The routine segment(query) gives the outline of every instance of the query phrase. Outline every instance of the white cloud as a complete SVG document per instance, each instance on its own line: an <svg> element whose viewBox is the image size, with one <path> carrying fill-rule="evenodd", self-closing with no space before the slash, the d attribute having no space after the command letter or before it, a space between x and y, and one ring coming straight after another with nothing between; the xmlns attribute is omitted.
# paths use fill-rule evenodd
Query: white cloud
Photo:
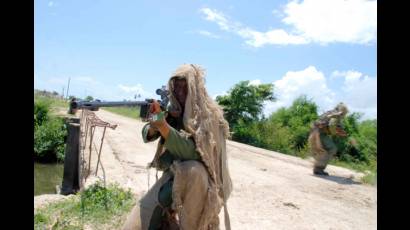
<svg viewBox="0 0 410 230"><path fill-rule="evenodd" d="M284 12L287 16L281 21L293 27L295 33L315 42L323 43L338 42L354 43L365 44L370 43L376 40L377 24L377 1L355 0L307 0L300 2L295 0L288 3L285 7Z"/></svg>
<svg viewBox="0 0 410 230"><path fill-rule="evenodd" d="M261 80L257 79L255 80L251 80L248 85L255 85L256 86L261 84Z"/></svg>
<svg viewBox="0 0 410 230"><path fill-rule="evenodd" d="M223 96L228 95L227 91L223 91L222 93L213 95L212 98L214 100L216 100L216 97L219 96Z"/></svg>
<svg viewBox="0 0 410 230"><path fill-rule="evenodd" d="M289 71L280 79L273 82L274 86L274 93L277 98L277 102L267 102L265 105L265 115L268 115L281 107L289 107L295 99L301 95L306 95L308 99L312 99L318 106L318 112L321 113L334 107L339 102L344 102L349 108L350 112L359 112L363 113L363 119L372 119L377 117L377 81L375 77L364 76L363 74L357 71L334 71L329 80L333 77L340 77L344 78L343 84L340 89L333 89L329 87L327 79L323 73L319 71L313 66L310 66L305 69L300 71Z"/></svg>
<svg viewBox="0 0 410 230"><path fill-rule="evenodd" d="M283 12L276 10L272 10L274 15L283 17L282 21L286 26L290 27L289 31L279 28L270 30L263 32L244 26L239 22L232 21L224 14L214 9L206 8L199 9L204 15L206 20L217 23L221 30L234 33L245 39L245 44L255 47L261 47L265 45L292 45L307 44L313 42L321 44L325 44L333 42L338 42L368 44L376 41L377 21L377 1L353 0L307 0L300 2L295 0L290 2L284 7Z"/></svg>
<svg viewBox="0 0 410 230"><path fill-rule="evenodd" d="M283 18L284 16L283 12L276 9L275 8L272 12L273 15L279 18Z"/></svg>
<svg viewBox="0 0 410 230"><path fill-rule="evenodd" d="M54 3L53 1L49 1L48 4L49 7L51 7L55 4Z"/></svg>
<svg viewBox="0 0 410 230"><path fill-rule="evenodd" d="M209 21L216 22L222 30L226 30L227 31L231 29L232 25L232 23L228 21L228 20L224 15L222 12L218 12L217 10L213 10L208 8L203 8L199 10L206 15L206 17L205 19Z"/></svg>
<svg viewBox="0 0 410 230"><path fill-rule="evenodd" d="M277 102L267 102L265 109L265 114L269 114L275 111L281 107L287 107L291 105L294 100L298 97L302 95L306 95L310 99L317 103L320 108L328 108L335 105L335 93L327 86L326 79L323 73L319 71L313 66L310 66L305 69L300 71L290 71L285 74L282 78L278 80L273 82L274 86L274 94L277 98Z"/></svg>
<svg viewBox="0 0 410 230"><path fill-rule="evenodd" d="M143 100L146 98L159 98L159 97L150 92L146 92L141 84L133 85L130 86L122 84L118 84L114 89L111 85L104 84L94 80L94 84L89 84L85 83L90 79L84 78L82 82L77 82L76 89L80 91L80 97L83 95L91 95L96 98L103 100L115 101L130 100Z"/></svg>
<svg viewBox="0 0 410 230"><path fill-rule="evenodd" d="M377 117L377 81L376 77L370 77L359 72L355 71L348 71L342 72L344 79L344 84L342 88L342 94L340 100L344 101L348 104L351 111L361 112L365 116L362 118L373 118Z"/></svg>
<svg viewBox="0 0 410 230"><path fill-rule="evenodd" d="M259 32L249 28L245 28L247 29L241 29L236 33L238 34L242 37L247 39L249 39L244 42L247 44L254 47L261 47L268 44L278 44L282 45L297 44L305 44L309 42L304 38L300 36L297 36L289 34L285 31L281 29L278 29L272 30L265 32Z"/></svg>
<svg viewBox="0 0 410 230"><path fill-rule="evenodd" d="M148 92L144 90L142 85L140 84L139 84L132 86L128 86L121 84L119 84L118 87L120 89L122 97L126 97L128 98L132 97L134 99L142 100L146 98L153 98L154 96L154 94L150 92ZM156 98L160 96L155 95L155 99ZM134 97L137 96L136 98Z"/></svg>
<svg viewBox="0 0 410 230"><path fill-rule="evenodd" d="M245 39L245 43L251 46L255 47L259 47L263 46L267 44L280 44L284 45L287 44L303 44L308 42L302 37L291 35L283 30L272 30L265 32L260 32L244 26L241 23L228 20L228 18L222 13L216 10L211 9L207 8L203 8L200 10L205 16L206 20L214 22L218 24L220 29L225 31L232 32L236 34Z"/></svg>
<svg viewBox="0 0 410 230"><path fill-rule="evenodd" d="M139 93L143 92L142 85L140 84L138 84L134 86L125 86L121 84L119 84L118 87L123 91L127 93Z"/></svg>
<svg viewBox="0 0 410 230"><path fill-rule="evenodd" d="M73 95L80 98L83 98L90 95L97 99L104 100L114 101L131 100L143 100L146 98L155 98L159 99L159 96L155 95L154 96L154 92L146 92L141 84L133 85L129 86L129 85L120 84L115 87L115 85L105 83L100 81L93 77L77 75L78 76L71 76L71 79L69 89L69 95ZM37 74L34 75L35 81L35 88L51 90L51 91L55 90L61 92L63 86L67 92L67 87L69 76L59 77L55 77L44 79L39 79ZM136 98L134 97L139 94L142 98Z"/></svg>
<svg viewBox="0 0 410 230"><path fill-rule="evenodd" d="M345 74L345 72L343 72L336 70L335 72L334 70L331 74L330 79L337 79L344 76Z"/></svg>
<svg viewBox="0 0 410 230"><path fill-rule="evenodd" d="M219 36L214 34L208 31L204 30L199 30L198 32L199 34L207 37L219 39L221 37Z"/></svg>
<svg viewBox="0 0 410 230"><path fill-rule="evenodd" d="M362 75L362 73L355 71L347 71L345 72L340 72L341 75L344 75L345 79L345 83L349 86L351 87L353 83L359 83L358 81L361 79Z"/></svg>

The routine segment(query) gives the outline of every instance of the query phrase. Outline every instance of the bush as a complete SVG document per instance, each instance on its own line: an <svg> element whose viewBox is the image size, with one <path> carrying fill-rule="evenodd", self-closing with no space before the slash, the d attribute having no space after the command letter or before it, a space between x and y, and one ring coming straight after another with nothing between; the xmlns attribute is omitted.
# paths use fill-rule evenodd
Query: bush
<svg viewBox="0 0 410 230"><path fill-rule="evenodd" d="M260 144L261 142L261 147L276 151L282 152L290 154L292 153L291 144L291 135L290 131L287 127L283 127L269 120L259 123L254 130L255 135L257 132L259 139Z"/></svg>
<svg viewBox="0 0 410 230"><path fill-rule="evenodd" d="M237 125L233 127L232 133L233 131L232 139L239 142L252 144L258 146L258 139L254 134L253 136L254 131L253 130L253 125L255 124L247 124L241 119L240 118Z"/></svg>
<svg viewBox="0 0 410 230"><path fill-rule="evenodd" d="M244 122L241 118L233 128L233 140L259 147L284 153L298 156L304 158L310 155L310 151L307 140L309 135L311 125L318 117L316 104L303 95L295 100L289 108L281 108L270 115L268 119L263 119L250 122ZM343 125L348 135L346 138L334 138L336 144L338 148L335 160L343 162L350 167L358 168L362 171L367 169L374 170L377 163L377 124L376 120L367 120L360 123L361 114L357 113L352 113L343 119Z"/></svg>
<svg viewBox="0 0 410 230"><path fill-rule="evenodd" d="M34 104L34 123L35 129L37 126L41 126L44 122L48 120L49 114L49 107L50 107L49 103L48 103L44 101L35 101Z"/></svg>
<svg viewBox="0 0 410 230"><path fill-rule="evenodd" d="M267 101L275 101L275 98L273 94L273 84L265 84L253 85L248 81L241 81L230 89L227 95L219 96L216 97L217 103L223 107L224 111L225 118L233 130L240 120L246 123L255 121L259 120L263 110L263 103Z"/></svg>
<svg viewBox="0 0 410 230"><path fill-rule="evenodd" d="M296 152L306 151L307 140L309 135L310 127L312 122L317 119L317 105L310 99L303 95L294 100L293 104L288 108L281 108L270 116L269 119L272 122L284 128L288 129L289 133L289 140L290 138L289 147L291 150L283 153L293 154Z"/></svg>
<svg viewBox="0 0 410 230"><path fill-rule="evenodd" d="M49 204L42 208L35 211L34 218L34 229L120 229L122 224L131 208L135 203L135 199L130 191L131 190L125 190L118 186L118 184L111 184L106 187L103 186L101 182L97 182L78 194L61 201Z"/></svg>
<svg viewBox="0 0 410 230"><path fill-rule="evenodd" d="M63 119L54 116L50 113L50 109L53 105L62 104L61 100L39 95L35 95L34 108L34 158L39 161L46 162L64 161L65 149L65 143L67 132Z"/></svg>
<svg viewBox="0 0 410 230"><path fill-rule="evenodd" d="M133 198L130 190L126 191L122 189L116 184L111 184L106 187L99 181L88 188L81 193L81 210L84 215L100 215L101 213L95 210L104 210L109 213L114 214L124 206L127 206L129 201Z"/></svg>
<svg viewBox="0 0 410 230"><path fill-rule="evenodd" d="M233 140L259 147L271 150L278 151L285 153L291 153L291 135L289 129L285 127L282 127L273 122L269 120L265 120L257 122L247 123L242 121L238 122L238 125L234 127Z"/></svg>
<svg viewBox="0 0 410 230"><path fill-rule="evenodd" d="M41 104L46 104L49 109L52 108L61 107L68 108L68 101L58 96L52 96L52 93L48 93L44 94L43 93L35 92L34 95L34 103L36 104L40 103Z"/></svg>
<svg viewBox="0 0 410 230"><path fill-rule="evenodd" d="M83 100L88 101L92 101L95 99L91 96L88 96Z"/></svg>
<svg viewBox="0 0 410 230"><path fill-rule="evenodd" d="M302 95L295 99L290 107L286 108L282 107L272 114L266 119L261 115L263 107L263 102L269 100L274 102L273 90L273 86L269 84L256 86L250 85L248 81L244 81L237 84L224 96L217 96L216 101L223 107L225 119L229 122L232 133L233 131L232 139L247 144L287 154L296 155L304 158L310 154L308 139L312 123L319 117L317 111L318 107L314 101ZM356 168L375 170L377 162L377 124L376 120L359 121L362 115L358 113L352 113L343 119L344 128L348 136L345 138L334 138L338 151L334 160Z"/></svg>
<svg viewBox="0 0 410 230"><path fill-rule="evenodd" d="M309 143L306 143L304 146L296 151L296 155L299 157L304 158L311 156L310 147Z"/></svg>
<svg viewBox="0 0 410 230"><path fill-rule="evenodd" d="M348 134L348 138L337 138L338 153L337 155L340 160L348 162L359 163L359 162L369 164L373 161L376 161L377 155L377 129L376 120L367 120L362 122L358 122L362 114L354 113L345 118L343 121L344 128Z"/></svg>
<svg viewBox="0 0 410 230"><path fill-rule="evenodd" d="M67 132L66 127L62 118L49 118L46 122L42 122L41 125L36 125L34 133L34 156L36 160L49 162L58 161L64 161L65 151L65 141L67 136Z"/></svg>
<svg viewBox="0 0 410 230"><path fill-rule="evenodd" d="M316 104L302 95L294 101L291 107L287 108L281 108L267 119L256 120L251 122L246 122L240 118L237 124L233 128L233 140L267 149L281 152L287 154L296 155L306 157L308 150L307 145L307 141L310 129L310 125L317 117L317 108Z"/></svg>
<svg viewBox="0 0 410 230"><path fill-rule="evenodd" d="M376 120L368 120L361 123L360 122L358 129L359 133L359 137L357 138L356 139L359 151L363 153L366 157L367 158L371 160L376 160L377 156L377 127Z"/></svg>

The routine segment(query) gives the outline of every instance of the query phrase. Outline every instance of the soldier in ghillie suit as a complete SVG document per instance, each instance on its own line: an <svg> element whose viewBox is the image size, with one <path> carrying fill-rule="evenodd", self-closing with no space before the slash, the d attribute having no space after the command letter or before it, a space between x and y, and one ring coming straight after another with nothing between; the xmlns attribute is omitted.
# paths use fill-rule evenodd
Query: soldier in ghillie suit
<svg viewBox="0 0 410 230"><path fill-rule="evenodd" d="M330 160L337 152L337 148L334 142L334 138L339 137L346 137L346 133L343 128L342 124L342 120L348 112L347 107L343 103L339 103L334 109L326 112L319 117L319 119L314 122L308 139L312 154L315 160L314 164L313 173L316 175L329 175L324 170Z"/></svg>
<svg viewBox="0 0 410 230"><path fill-rule="evenodd" d="M125 223L123 229L175 229L198 230L219 229L219 211L224 207L226 229L230 229L229 216L227 210L226 203L232 189L232 184L228 169L226 150L226 140L229 135L229 126L223 115L223 111L206 92L204 78L205 72L200 66L189 64L184 64L177 69L171 77L168 84L170 104L167 109L168 113L163 117L158 103L151 105L150 112L161 118L149 121L142 130L143 142L150 142L160 138L155 156L150 166L163 171L161 178L155 183L135 207Z"/></svg>

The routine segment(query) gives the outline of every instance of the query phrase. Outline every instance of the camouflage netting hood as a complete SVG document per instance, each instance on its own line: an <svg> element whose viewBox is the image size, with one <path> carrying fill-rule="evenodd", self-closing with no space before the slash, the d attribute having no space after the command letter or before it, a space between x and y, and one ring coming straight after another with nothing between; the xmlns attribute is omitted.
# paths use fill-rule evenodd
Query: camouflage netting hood
<svg viewBox="0 0 410 230"><path fill-rule="evenodd" d="M170 97L171 109L181 111L181 108L173 92L173 83L175 78L186 79L188 90L183 117L184 128L188 136L192 136L196 144L196 151L200 154L202 161L206 167L210 177L212 194L217 194L218 197L211 199L208 196L208 203L215 202L218 204L208 204L209 209L218 209L216 210L208 210L208 212L217 212L212 214L208 214L204 213L203 216L217 216L223 204L225 208L225 223L229 225L227 217L226 201L232 190L232 184L227 163L226 146L226 140L229 135L229 126L223 115L223 110L208 94L205 88L205 70L198 65L184 64L175 71L168 83L168 87L170 92ZM206 218L200 222L206 225Z"/></svg>
<svg viewBox="0 0 410 230"><path fill-rule="evenodd" d="M345 104L341 102L341 103L338 104L335 109L336 113L334 113L340 116L343 117L348 113L348 109L346 105Z"/></svg>

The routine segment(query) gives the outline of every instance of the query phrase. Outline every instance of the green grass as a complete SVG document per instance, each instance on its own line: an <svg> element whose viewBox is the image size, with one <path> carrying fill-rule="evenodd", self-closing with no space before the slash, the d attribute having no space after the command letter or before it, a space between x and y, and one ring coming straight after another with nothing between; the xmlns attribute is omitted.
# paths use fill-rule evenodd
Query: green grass
<svg viewBox="0 0 410 230"><path fill-rule="evenodd" d="M51 162L58 161L64 162L65 144L65 140L67 136L67 130L65 125L64 116L61 112L62 107L67 108L68 104L65 100L54 96L45 95L35 92L34 96L34 159L37 161Z"/></svg>
<svg viewBox="0 0 410 230"><path fill-rule="evenodd" d="M107 107L103 109L110 112L111 112L128 117L135 119L140 119L139 116L140 112L140 108L138 107Z"/></svg>
<svg viewBox="0 0 410 230"><path fill-rule="evenodd" d="M374 185L377 183L377 161L374 160L370 162L370 164L341 161L337 159L332 159L330 162L331 165L334 165L350 169L361 172L365 174L361 179L362 182L367 184Z"/></svg>
<svg viewBox="0 0 410 230"><path fill-rule="evenodd" d="M50 204L36 211L34 217L34 225L35 229L48 229L52 226L52 229L83 229L85 225L94 229L118 229L120 228L129 212L136 202L134 197L129 190L125 191L116 184L111 184L106 187L104 187L100 181L78 194L62 201Z"/></svg>
<svg viewBox="0 0 410 230"><path fill-rule="evenodd" d="M60 114L62 109L63 110L68 111L69 107L69 103L68 100L56 97L42 95L38 93L34 93L34 100L35 102L39 102L43 104L46 104L49 109L50 113L56 116L62 117L61 116L63 115Z"/></svg>
<svg viewBox="0 0 410 230"><path fill-rule="evenodd" d="M48 104L52 108L60 107L67 108L67 110L69 105L68 101L60 98L51 97L47 96L40 95L38 94L34 94L34 101L42 101Z"/></svg>
<svg viewBox="0 0 410 230"><path fill-rule="evenodd" d="M361 178L362 182L368 184L374 185L377 184L377 171L374 172L366 173L366 175Z"/></svg>

